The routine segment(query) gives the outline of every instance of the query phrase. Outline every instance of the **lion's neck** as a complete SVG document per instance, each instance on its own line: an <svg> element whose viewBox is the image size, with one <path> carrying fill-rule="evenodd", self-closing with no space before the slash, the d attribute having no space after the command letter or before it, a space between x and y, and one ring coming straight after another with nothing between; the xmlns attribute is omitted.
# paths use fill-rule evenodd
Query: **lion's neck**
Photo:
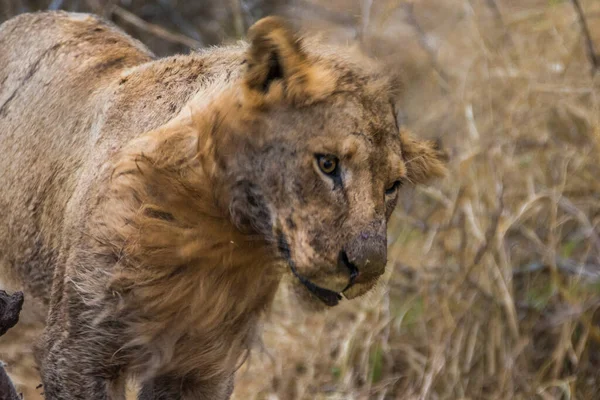
<svg viewBox="0 0 600 400"><path fill-rule="evenodd" d="M132 341L131 346L143 351L136 358L136 373L169 372L160 369L168 365L177 367L179 375L189 373L198 368L203 368L206 374L225 373L233 369L239 357L253 337L258 317L271 303L279 283L281 273L272 246L259 237L242 233L232 224L226 202L217 205L214 179L209 179L202 164L207 158L196 157L198 149L197 137L184 130L170 129L141 138L119 156L110 180L110 195L97 212L105 222L97 225L97 237L109 237L123 257L123 265L114 275L111 285L115 291L126 293L129 320L127 336ZM171 153L187 156L183 163L170 158Z"/></svg>
<svg viewBox="0 0 600 400"><path fill-rule="evenodd" d="M280 275L266 251L259 244L241 241L239 237L216 233L213 240L204 242L203 248L204 254L188 264L179 267L148 284L137 286L132 292L136 302L135 309L146 315L140 320L149 322L133 326L131 337L149 339L144 347L148 353L142 356L139 369L146 372L150 368L161 368L168 366L176 371L163 370L157 371L161 373L174 372L178 374L189 374L201 367L203 374L226 374L232 372L244 351L248 349L255 337L257 324L261 315L271 304L279 283Z"/></svg>

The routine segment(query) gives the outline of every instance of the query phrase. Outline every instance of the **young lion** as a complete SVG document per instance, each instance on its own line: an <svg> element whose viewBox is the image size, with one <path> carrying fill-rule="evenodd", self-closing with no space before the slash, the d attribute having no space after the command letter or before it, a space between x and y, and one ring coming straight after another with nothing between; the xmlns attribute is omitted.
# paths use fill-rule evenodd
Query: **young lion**
<svg viewBox="0 0 600 400"><path fill-rule="evenodd" d="M259 314L269 306L283 273L292 273L307 296L327 306L362 295L373 287L386 265L386 225L403 182L419 183L444 172L436 146L413 139L397 127L389 80L371 64L345 55L342 50L300 41L278 18L265 18L250 28L249 43L157 60L146 48L108 23L89 15L54 12L18 16L0 27L0 261L2 284L24 289L46 320L46 328L36 352L47 399L123 399L125 379L136 378L141 384L139 399L228 399L231 393L233 373L252 339Z"/></svg>

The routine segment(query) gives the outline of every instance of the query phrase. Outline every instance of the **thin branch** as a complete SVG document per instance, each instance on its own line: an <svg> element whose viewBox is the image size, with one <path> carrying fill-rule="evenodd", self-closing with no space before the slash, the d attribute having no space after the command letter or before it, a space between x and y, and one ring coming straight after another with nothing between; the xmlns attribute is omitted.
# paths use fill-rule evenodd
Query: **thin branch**
<svg viewBox="0 0 600 400"><path fill-rule="evenodd" d="M425 50L429 57L432 67L439 77L441 81L443 90L447 92L448 88L449 76L441 66L438 61L436 52L427 39L427 35L418 21L414 12L414 3L405 3L403 6L407 19L408 23L412 26L416 33L421 47Z"/></svg>
<svg viewBox="0 0 600 400"><path fill-rule="evenodd" d="M498 190L498 202L499 204L496 212L492 215L491 223L487 230L485 234L485 240L484 242L477 251L472 262L471 266L467 269L469 272L473 270L474 267L478 265L491 246L493 240L497 234L497 232L501 216L504 210L504 184L501 184Z"/></svg>
<svg viewBox="0 0 600 400"><path fill-rule="evenodd" d="M346 28L354 27L357 22L356 20L356 16L348 12L342 11L334 11L327 7L327 2L323 2L320 4L316 2L304 0L296 0L290 8L289 15L297 15L301 12L309 13L308 18L325 20L331 23L340 25Z"/></svg>
<svg viewBox="0 0 600 400"><path fill-rule="evenodd" d="M581 5L579 0L571 0L578 16L579 22L581 26L583 36L586 42L586 48L588 56L592 65L592 75L594 75L600 67L600 61L595 51L589 28Z"/></svg>
<svg viewBox="0 0 600 400"><path fill-rule="evenodd" d="M497 19L503 30L503 38L505 42L511 45L514 44L512 37L505 22L500 8L497 3L497 0L486 0L487 5L489 9L491 9L494 16Z"/></svg>
<svg viewBox="0 0 600 400"><path fill-rule="evenodd" d="M361 3L361 21L359 34L361 39L363 42L367 34L368 27L370 22L372 5L373 5L373 0L362 0Z"/></svg>
<svg viewBox="0 0 600 400"><path fill-rule="evenodd" d="M589 282L592 283L600 282L600 266L592 263L580 263L574 260L559 257L555 257L555 261L558 271L570 276L575 276L584 279ZM549 267L548 263L540 261L536 261L522 267L513 269L512 274L515 276L528 274L548 269Z"/></svg>
<svg viewBox="0 0 600 400"><path fill-rule="evenodd" d="M233 25L236 37L238 38L242 38L245 32L244 20L242 12L242 8L239 0L230 0L231 4L231 9L233 20Z"/></svg>
<svg viewBox="0 0 600 400"><path fill-rule="evenodd" d="M147 22L136 15L126 10L119 6L114 6L111 11L112 13L130 24L151 34L167 41L184 45L192 49L199 48L203 46L200 42L180 33L172 32L158 25Z"/></svg>
<svg viewBox="0 0 600 400"><path fill-rule="evenodd" d="M52 1L48 7L48 10L57 10L61 8L64 2L64 0L52 0Z"/></svg>

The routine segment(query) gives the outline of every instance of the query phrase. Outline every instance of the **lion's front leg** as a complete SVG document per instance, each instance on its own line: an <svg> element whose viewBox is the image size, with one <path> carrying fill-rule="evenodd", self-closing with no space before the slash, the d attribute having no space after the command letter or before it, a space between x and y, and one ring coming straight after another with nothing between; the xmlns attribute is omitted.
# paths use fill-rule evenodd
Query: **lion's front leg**
<svg viewBox="0 0 600 400"><path fill-rule="evenodd" d="M42 350L45 355L40 361L40 372L42 380L45 400L125 400L125 388L124 381L118 376L111 377L93 366L97 362L101 365L102 361L95 356L102 351L87 340L77 340L67 337L46 344L47 348Z"/></svg>
<svg viewBox="0 0 600 400"><path fill-rule="evenodd" d="M124 370L127 364L125 351L119 351L125 340L122 327L112 312L115 306L109 296L101 302L90 302L91 294L80 289L84 287L80 281L74 279L58 281L65 285L58 285L55 289L46 328L36 349L36 356L42 381L45 400L125 400ZM82 275L81 280L87 279L91 281L90 276ZM105 315L108 317L98 318Z"/></svg>
<svg viewBox="0 0 600 400"><path fill-rule="evenodd" d="M73 351L73 344L66 340L54 344L47 354L42 363L40 370L43 386L44 396L46 400L72 400L79 399L102 400L109 400L108 392L106 383L104 379L88 375L80 369L77 360L86 356L77 351Z"/></svg>
<svg viewBox="0 0 600 400"><path fill-rule="evenodd" d="M233 391L233 376L223 379L204 380L192 378L180 378L169 376L160 376L144 383L138 395L138 400L229 400Z"/></svg>

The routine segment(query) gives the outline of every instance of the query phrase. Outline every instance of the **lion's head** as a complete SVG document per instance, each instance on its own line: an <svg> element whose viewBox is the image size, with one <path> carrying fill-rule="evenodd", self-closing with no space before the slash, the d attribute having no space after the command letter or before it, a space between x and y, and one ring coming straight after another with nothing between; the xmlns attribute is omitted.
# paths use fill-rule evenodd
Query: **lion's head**
<svg viewBox="0 0 600 400"><path fill-rule="evenodd" d="M415 184L443 174L444 168L439 153L431 142L417 141L400 129L396 120L390 81L373 65L361 65L331 50L315 51L302 43L279 19L270 17L260 21L250 29L243 88L235 93L234 118L227 118L228 110L222 110L216 123L236 134L215 135L215 159L225 177L230 212L235 224L242 229L263 235L303 286L328 305L337 305L341 293L349 299L368 292L384 271L387 259L386 224L395 206L403 184Z"/></svg>

